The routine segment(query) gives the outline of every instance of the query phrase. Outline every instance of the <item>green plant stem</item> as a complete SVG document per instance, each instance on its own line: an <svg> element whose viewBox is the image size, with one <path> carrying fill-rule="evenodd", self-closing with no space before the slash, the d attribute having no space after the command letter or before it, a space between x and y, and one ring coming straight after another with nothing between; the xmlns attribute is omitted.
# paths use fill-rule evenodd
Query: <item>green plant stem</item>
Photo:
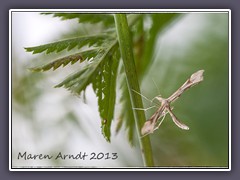
<svg viewBox="0 0 240 180"><path fill-rule="evenodd" d="M140 93L140 89L134 61L131 38L129 29L126 16L125 14L116 14L114 15L116 27L121 55L123 62L127 79L127 81L132 107L143 108L143 105L141 97L141 96L132 91L134 90ZM154 164L152 154L152 150L150 140L148 136L146 136L142 138L141 135L141 129L145 122L146 121L145 114L143 111L138 111L134 110L134 114L136 126L142 154L144 165L148 167L154 166Z"/></svg>

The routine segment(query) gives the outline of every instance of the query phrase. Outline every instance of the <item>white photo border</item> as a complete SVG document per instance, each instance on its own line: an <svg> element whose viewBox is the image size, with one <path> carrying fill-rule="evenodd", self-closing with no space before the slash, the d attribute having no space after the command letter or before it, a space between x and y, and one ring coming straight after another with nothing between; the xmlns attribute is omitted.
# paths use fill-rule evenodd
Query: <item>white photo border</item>
<svg viewBox="0 0 240 180"><path fill-rule="evenodd" d="M12 171L231 171L231 10L229 9L10 9L9 12L9 170ZM228 13L228 22L229 22L228 26L229 34L228 33L229 42L228 40L229 46L229 67L228 71L229 81L229 100L228 105L229 117L228 115L229 120L228 127L229 125L228 138L229 145L228 148L228 167L167 167L117 167L119 168L113 167L95 168L71 167L35 167L37 166L31 167L12 167L12 62L11 64L12 58L12 38L11 34L12 30L12 12L67 12L96 13L155 13L159 12L164 13L173 13L171 12L178 13Z"/></svg>

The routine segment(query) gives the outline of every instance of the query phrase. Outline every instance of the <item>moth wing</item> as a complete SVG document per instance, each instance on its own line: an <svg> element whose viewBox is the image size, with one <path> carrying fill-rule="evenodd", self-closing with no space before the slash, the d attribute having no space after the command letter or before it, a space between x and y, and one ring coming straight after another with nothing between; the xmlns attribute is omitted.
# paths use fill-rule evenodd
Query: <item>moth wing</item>
<svg viewBox="0 0 240 180"><path fill-rule="evenodd" d="M183 123L179 120L177 118L172 112L169 108L168 110L170 115L174 123L180 128L184 130L189 130L189 127Z"/></svg>
<svg viewBox="0 0 240 180"><path fill-rule="evenodd" d="M150 121L146 121L144 124L144 125L141 130L142 137L143 136L144 136L153 132L154 128L154 124Z"/></svg>
<svg viewBox="0 0 240 180"><path fill-rule="evenodd" d="M202 81L203 81L203 74L204 70L200 70L191 75L190 79L191 83L196 84Z"/></svg>

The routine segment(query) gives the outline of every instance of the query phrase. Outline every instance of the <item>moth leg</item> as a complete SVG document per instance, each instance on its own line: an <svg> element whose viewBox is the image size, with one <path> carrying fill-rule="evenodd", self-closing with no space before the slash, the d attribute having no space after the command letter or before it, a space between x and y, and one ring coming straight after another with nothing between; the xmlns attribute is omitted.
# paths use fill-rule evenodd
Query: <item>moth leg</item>
<svg viewBox="0 0 240 180"><path fill-rule="evenodd" d="M158 99L157 98L160 96L155 96L155 97L151 99L151 106L153 102L154 104L159 106L160 108L161 104L159 104L159 101ZM158 101L156 102L153 101L156 99L158 100Z"/></svg>
<svg viewBox="0 0 240 180"><path fill-rule="evenodd" d="M166 108L163 112L162 116L164 116L162 118L155 129L154 130L154 131L158 129L161 125L167 114L169 113L167 109ZM171 109L171 111L175 108L173 107L169 108Z"/></svg>
<svg viewBox="0 0 240 180"><path fill-rule="evenodd" d="M133 108L131 109L138 110L147 111L153 108L156 108L156 106L152 106L148 108Z"/></svg>
<svg viewBox="0 0 240 180"><path fill-rule="evenodd" d="M152 101L145 96L138 92L133 89L132 90L132 91L144 98L146 100L150 102Z"/></svg>
<svg viewBox="0 0 240 180"><path fill-rule="evenodd" d="M132 91L139 95L146 100L152 105L154 97L152 100L151 100L145 96L138 92L132 89ZM161 105L155 102L154 103L155 105L159 106ZM156 95L155 99L157 97Z"/></svg>
<svg viewBox="0 0 240 180"><path fill-rule="evenodd" d="M166 116L168 112L165 110L163 112L162 118L158 124L157 127L154 128L154 131L158 129L161 125Z"/></svg>

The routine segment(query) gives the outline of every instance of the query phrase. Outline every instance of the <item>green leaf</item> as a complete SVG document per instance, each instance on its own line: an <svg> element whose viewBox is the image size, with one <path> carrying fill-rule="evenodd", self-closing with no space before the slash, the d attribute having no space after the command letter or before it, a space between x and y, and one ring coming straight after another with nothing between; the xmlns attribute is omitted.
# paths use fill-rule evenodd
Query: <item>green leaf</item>
<svg viewBox="0 0 240 180"><path fill-rule="evenodd" d="M114 44L113 42L106 51L102 50L103 51L99 51L98 55L95 57L93 61L85 66L75 74L71 75L67 78L61 83L55 86L56 87L62 87L62 86L66 88L72 92L76 94L80 94L82 90L84 90L88 84L89 85L94 80L97 75L102 69L101 67L104 63L108 54L111 53L111 50L116 47L117 44L115 40Z"/></svg>
<svg viewBox="0 0 240 180"><path fill-rule="evenodd" d="M54 52L59 52L65 49L69 50L68 51L76 47L76 45L78 49L88 45L89 47L92 46L99 46L103 44L105 42L111 41L111 40L110 36L104 34L102 35L98 35L86 36L75 38L64 40L56 42L38 46L34 47L29 47L24 49L28 52L33 52L33 54L41 53L45 51L46 51L46 55L47 54Z"/></svg>
<svg viewBox="0 0 240 180"><path fill-rule="evenodd" d="M84 90L88 84L93 83L93 88L98 98L99 110L102 121L102 132L107 141L110 141L111 132L110 130L114 112L114 108L116 95L115 89L116 85L116 80L118 63L118 59L115 54L113 56L113 52L115 52L116 43L115 43L108 48L106 52L99 53L98 55L92 63L87 65L77 73L71 76L64 81L55 87L59 87L63 86L68 89L75 93L80 94L80 92Z"/></svg>
<svg viewBox="0 0 240 180"><path fill-rule="evenodd" d="M86 60L90 60L92 58L96 57L99 51L99 49L92 49L90 50L82 51L82 52L71 55L55 60L54 61L42 66L38 67L30 68L31 71L37 72L50 70L52 67L54 71L62 65L64 67L71 62L72 65L78 61L82 62Z"/></svg>
<svg viewBox="0 0 240 180"><path fill-rule="evenodd" d="M56 86L54 87L64 87L76 94L80 94L91 82L93 84L93 88L98 98L99 110L102 121L102 132L107 141L110 141L111 132L110 131L112 119L113 119L115 103L116 94L115 90L116 84L117 69L119 60L119 56L116 53L117 41L116 41L108 47L106 51L102 50L98 54L91 63L87 64L86 66L76 73L72 75Z"/></svg>
<svg viewBox="0 0 240 180"><path fill-rule="evenodd" d="M100 62L104 59L102 55L99 54L99 55L94 58L94 62L88 64L76 73L72 75L71 75L62 82L54 87L64 87L71 91L71 92L75 94L79 94L91 83L94 76L98 71L99 67L101 63Z"/></svg>
<svg viewBox="0 0 240 180"><path fill-rule="evenodd" d="M54 18L55 17L60 17L61 19L61 20L78 19L78 22L81 23L89 23L93 24L98 23L102 23L106 26L113 26L114 24L114 18L112 14L109 14L93 13L84 14L80 13L41 13L47 15L52 14Z"/></svg>
<svg viewBox="0 0 240 180"><path fill-rule="evenodd" d="M114 116L114 111L116 95L116 82L117 72L119 61L119 54L117 54L118 51L112 55L109 52L109 54L106 61L102 67L102 71L99 71L98 76L97 74L96 79L93 84L93 87L98 97L98 102L100 115L102 120L101 122L102 126L102 132L106 140L110 142L111 132L111 126L112 120Z"/></svg>

